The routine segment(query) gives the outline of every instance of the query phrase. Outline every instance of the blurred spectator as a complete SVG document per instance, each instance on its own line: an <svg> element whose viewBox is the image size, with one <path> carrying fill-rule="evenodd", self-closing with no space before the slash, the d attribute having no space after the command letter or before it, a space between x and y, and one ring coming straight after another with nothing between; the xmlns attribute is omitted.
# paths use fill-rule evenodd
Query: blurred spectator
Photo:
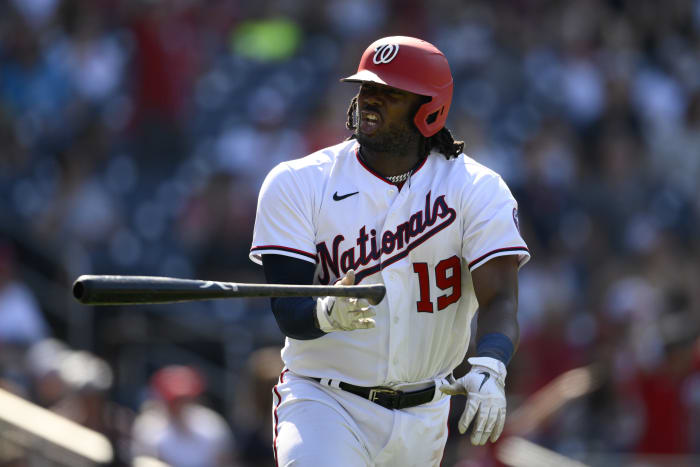
<svg viewBox="0 0 700 467"><path fill-rule="evenodd" d="M30 383L24 364L24 356L28 348L34 343L45 337L50 332L36 298L31 290L16 274L16 267L15 252L12 245L0 239L0 385L14 392L24 396L28 395Z"/></svg>
<svg viewBox="0 0 700 467"><path fill-rule="evenodd" d="M42 138L64 129L60 117L70 103L71 93L70 81L59 63L51 60L50 51L41 44L41 37L32 30L18 13L11 8L3 7L8 17L2 20L2 26L9 29L3 36L3 40L0 44L0 50L3 58L0 62L0 102L13 116L20 142L26 145L38 145Z"/></svg>
<svg viewBox="0 0 700 467"><path fill-rule="evenodd" d="M118 91L121 82L124 78L127 53L123 37L119 35L119 31L108 31L105 26L106 19L96 2L81 2L72 0L63 2L62 15L67 34L55 45L52 58L64 68L70 79L77 98L93 105L103 104Z"/></svg>
<svg viewBox="0 0 700 467"><path fill-rule="evenodd" d="M26 367L31 380L31 390L32 400L42 407L49 408L54 406L65 397L69 389L67 382L61 377L61 368L63 359L69 354L70 350L64 342L54 338L49 338L36 343L28 350L26 357Z"/></svg>
<svg viewBox="0 0 700 467"><path fill-rule="evenodd" d="M0 345L4 346L15 345L26 347L43 338L48 334L49 330L34 294L21 280L16 273L17 266L13 247L9 244L0 241Z"/></svg>
<svg viewBox="0 0 700 467"><path fill-rule="evenodd" d="M135 2L128 18L135 42L135 71L137 75L135 85L136 118L178 119L191 89L192 82L199 68L199 61L204 58L197 50L199 30L196 28L197 6L187 1L178 0L172 2L166 7L160 2Z"/></svg>
<svg viewBox="0 0 700 467"><path fill-rule="evenodd" d="M275 346L259 348L251 353L246 363L245 369L238 380L234 419L239 431L240 458L243 466L254 467L275 466L272 450L272 430L270 424L270 418L272 414L272 394L273 388L277 383L283 368L283 364L280 355L281 347Z"/></svg>
<svg viewBox="0 0 700 467"><path fill-rule="evenodd" d="M111 368L104 360L89 352L68 350L59 361L58 376L66 389L62 397L58 401L51 405L51 410L79 424L105 435L112 444L115 455L115 463L126 465L129 461L129 444L131 437L131 429L135 415L131 410L116 403L110 399L110 392L113 382L113 373ZM45 377L42 381L45 392L47 381Z"/></svg>
<svg viewBox="0 0 700 467"><path fill-rule="evenodd" d="M694 356L698 332L697 318L684 311L678 315L667 316L658 324L666 334L663 341L663 357L653 368L640 368L629 386L622 388L624 397L638 397L641 410L641 431L634 451L642 454L682 454L693 451L693 435L692 416L697 414L697 395L692 394L699 389L691 386L700 376L700 369L695 365Z"/></svg>
<svg viewBox="0 0 700 467"><path fill-rule="evenodd" d="M131 70L134 75L133 84L133 112L131 126L135 134L139 161L156 171L163 159L178 160L185 155L186 145L182 123L197 74L200 70L202 60L206 58L199 48L201 32L196 23L199 6L189 1L176 0L166 5L160 2L131 2L128 6L127 22L134 42L133 66Z"/></svg>
<svg viewBox="0 0 700 467"><path fill-rule="evenodd" d="M201 374L192 367L182 366L168 366L157 371L151 378L151 389L156 397L146 401L134 423L132 452L133 456L150 456L161 460L175 467L210 467L234 465L236 446L233 436L225 420L214 411L204 406L198 399L206 389L205 382Z"/></svg>
<svg viewBox="0 0 700 467"><path fill-rule="evenodd" d="M106 362L87 351L68 351L60 361L59 375L68 388L67 394L51 407L52 410L82 425L104 434L110 434L111 428L111 421L107 409L108 401L106 397L112 385L113 378L112 371Z"/></svg>
<svg viewBox="0 0 700 467"><path fill-rule="evenodd" d="M38 235L72 244L76 243L91 246L102 241L111 234L118 224L118 213L113 199L95 174L95 168L104 156L107 142L104 128L96 122L85 126L70 146L57 157L60 170L55 192L35 221Z"/></svg>

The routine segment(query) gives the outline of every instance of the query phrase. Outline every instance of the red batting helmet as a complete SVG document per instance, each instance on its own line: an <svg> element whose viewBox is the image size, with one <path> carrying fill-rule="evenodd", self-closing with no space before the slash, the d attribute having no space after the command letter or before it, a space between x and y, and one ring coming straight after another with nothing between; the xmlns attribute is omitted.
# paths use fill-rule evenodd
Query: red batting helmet
<svg viewBox="0 0 700 467"><path fill-rule="evenodd" d="M414 122L419 131L426 137L430 137L442 129L446 121L451 102L453 90L453 81L448 62L443 53L430 43L416 38L403 36L392 36L379 39L370 45L363 54L356 73L340 80L348 82L373 82L433 98L421 106L414 117Z"/></svg>

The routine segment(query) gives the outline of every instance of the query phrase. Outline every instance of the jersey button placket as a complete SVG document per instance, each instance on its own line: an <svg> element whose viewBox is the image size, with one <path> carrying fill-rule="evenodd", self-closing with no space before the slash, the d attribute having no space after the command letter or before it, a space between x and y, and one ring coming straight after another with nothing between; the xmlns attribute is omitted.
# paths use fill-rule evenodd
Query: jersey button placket
<svg viewBox="0 0 700 467"><path fill-rule="evenodd" d="M399 318L398 314L403 305L402 292L393 295L391 305L388 310L389 312L389 353L392 357L390 361L388 378L393 379L400 372L398 368L400 364L399 357L399 343L402 339L402 332L399 323ZM383 273L387 287L393 289L401 291L401 275L391 265L388 270L384 270Z"/></svg>
<svg viewBox="0 0 700 467"><path fill-rule="evenodd" d="M388 310L389 314L389 339L388 346L391 357L388 378L395 380L400 373L399 368L400 343L404 338L398 313L404 306L403 287L401 283L402 275L396 268L397 264L393 263L381 271L388 291L390 289L398 291L392 297L391 305ZM407 208L404 196L401 196L403 192L399 192L396 187L392 186L386 189L389 208L382 227L382 232L391 231L396 231L396 225L403 217L407 217L405 212ZM401 252L395 249L391 253L382 255L382 262Z"/></svg>

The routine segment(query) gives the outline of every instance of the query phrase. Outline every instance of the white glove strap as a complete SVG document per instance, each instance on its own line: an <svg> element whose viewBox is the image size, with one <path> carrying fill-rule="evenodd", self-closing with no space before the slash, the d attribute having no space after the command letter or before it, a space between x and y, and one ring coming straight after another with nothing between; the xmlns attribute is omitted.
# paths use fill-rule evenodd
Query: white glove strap
<svg viewBox="0 0 700 467"><path fill-rule="evenodd" d="M507 371L504 363L497 359L489 357L473 357L468 359L468 361L472 366L472 370L476 367L480 367L489 370L493 377L495 377L499 383L503 386L505 385L505 379L507 375Z"/></svg>
<svg viewBox="0 0 700 467"><path fill-rule="evenodd" d="M330 312L332 309L335 302L335 297L326 296L328 297L321 297L317 299L316 310L316 315L319 327L322 331L328 333L338 329L331 323L330 319Z"/></svg>

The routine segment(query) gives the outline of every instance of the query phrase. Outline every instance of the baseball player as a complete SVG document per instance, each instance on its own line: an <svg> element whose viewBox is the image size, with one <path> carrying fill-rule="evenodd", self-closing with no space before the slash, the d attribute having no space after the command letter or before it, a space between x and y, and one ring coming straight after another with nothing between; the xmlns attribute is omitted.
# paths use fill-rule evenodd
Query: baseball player
<svg viewBox="0 0 700 467"><path fill-rule="evenodd" d="M471 426L471 442L477 445L498 440L506 417L505 369L518 344L517 303L517 271L531 256L518 230L517 203L500 176L462 153L463 145L444 127L452 98L453 81L446 57L433 45L415 38L398 36L379 39L365 50L356 73L342 80L361 84L349 107L347 126L354 133L348 140L299 159L278 164L268 175L261 188L250 258L263 266L268 283L319 284L385 284L386 296L378 305L354 298L272 298L272 310L287 341L281 355L286 366L273 392L273 448L279 466L427 466L440 464L448 433L449 395L467 395L467 405L458 425L462 434ZM451 373L464 359L470 340L470 324L478 308L476 357L468 359L472 370L457 380Z"/></svg>

